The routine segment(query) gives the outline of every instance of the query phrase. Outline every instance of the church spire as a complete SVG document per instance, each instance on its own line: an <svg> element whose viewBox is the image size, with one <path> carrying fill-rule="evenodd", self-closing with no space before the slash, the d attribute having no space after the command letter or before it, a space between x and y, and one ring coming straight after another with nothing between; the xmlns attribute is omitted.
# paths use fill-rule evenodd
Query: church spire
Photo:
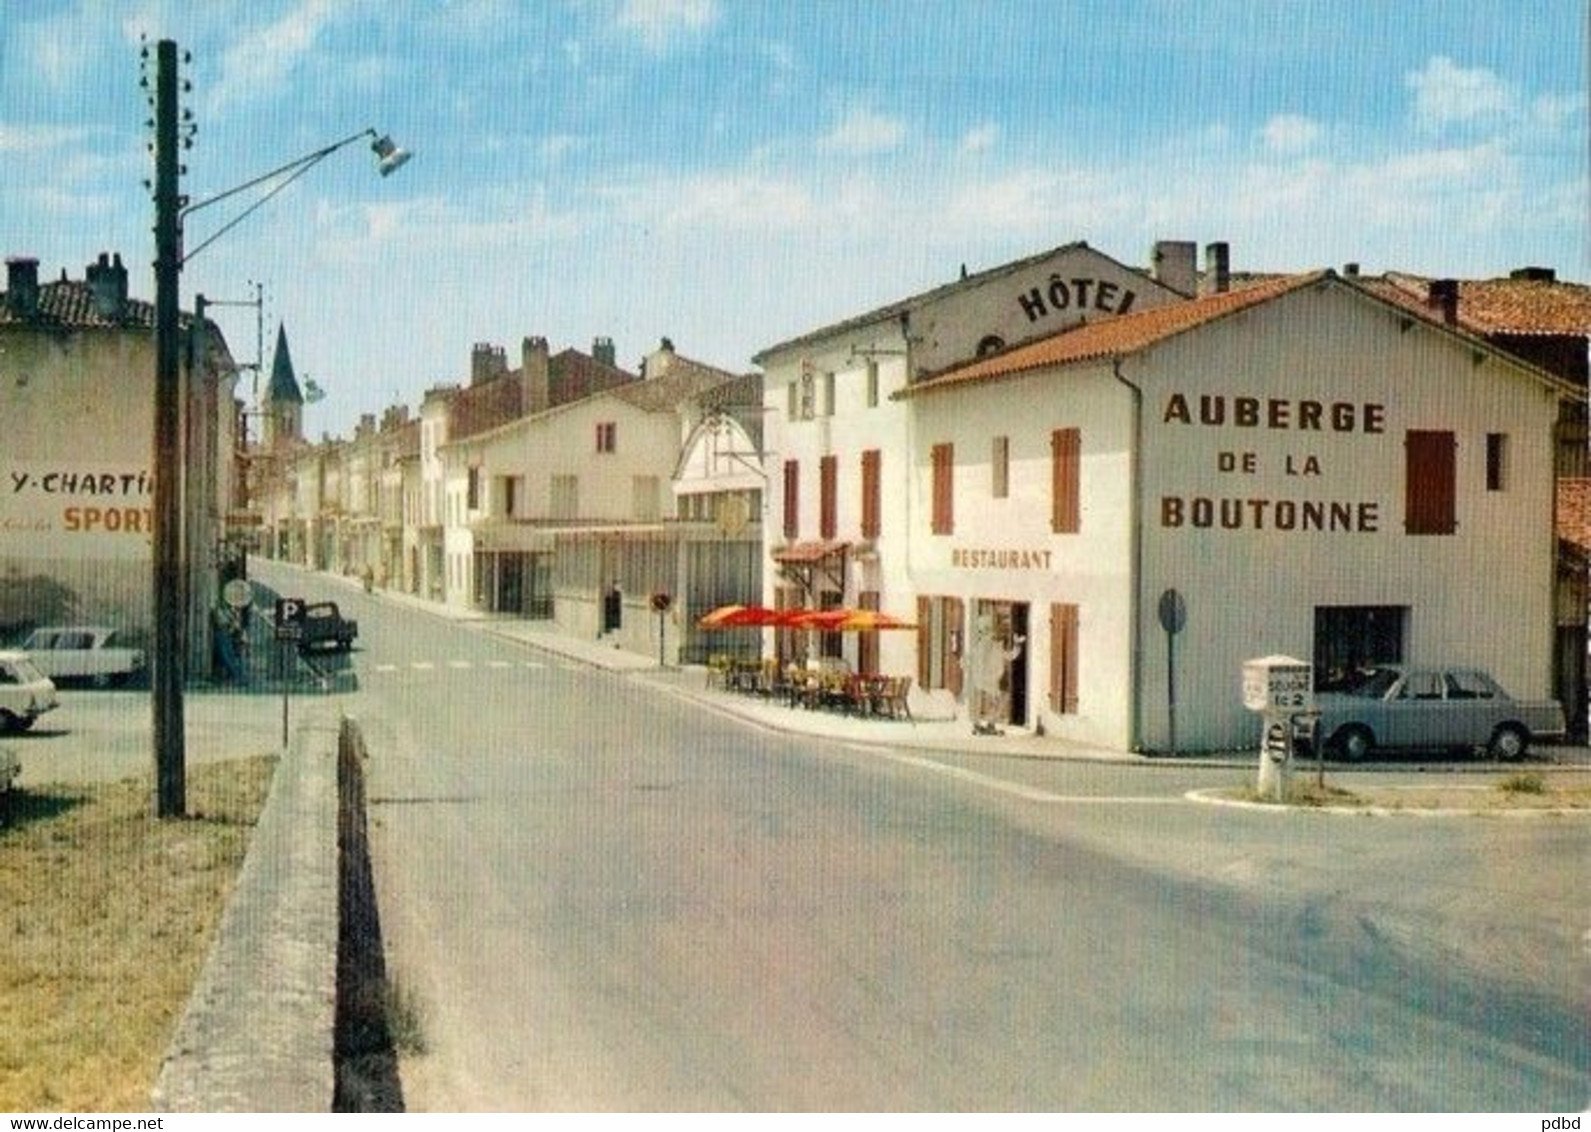
<svg viewBox="0 0 1591 1132"><path fill-rule="evenodd" d="M271 405L287 402L302 406L304 399L296 378L288 346L284 324L280 324L271 376L266 396L267 402Z"/></svg>

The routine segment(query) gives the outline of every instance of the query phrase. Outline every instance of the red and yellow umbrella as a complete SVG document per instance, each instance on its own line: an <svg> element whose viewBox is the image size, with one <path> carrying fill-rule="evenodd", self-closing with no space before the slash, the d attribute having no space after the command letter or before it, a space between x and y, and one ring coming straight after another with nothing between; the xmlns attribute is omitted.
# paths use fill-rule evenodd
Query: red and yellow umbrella
<svg viewBox="0 0 1591 1132"><path fill-rule="evenodd" d="M795 610L780 625L784 627L830 632L865 632L900 629L904 630L918 628L915 624L878 610L840 608L825 610Z"/></svg>
<svg viewBox="0 0 1591 1132"><path fill-rule="evenodd" d="M732 604L719 607L702 616L697 623L700 629L757 628L777 624L782 615L777 611L758 606Z"/></svg>

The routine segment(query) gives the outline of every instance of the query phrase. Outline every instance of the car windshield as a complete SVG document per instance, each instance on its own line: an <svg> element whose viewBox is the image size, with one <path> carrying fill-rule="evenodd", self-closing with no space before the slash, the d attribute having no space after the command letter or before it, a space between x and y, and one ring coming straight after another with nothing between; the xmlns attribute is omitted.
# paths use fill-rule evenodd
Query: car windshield
<svg viewBox="0 0 1591 1132"><path fill-rule="evenodd" d="M1399 678L1400 674L1396 669L1384 668L1373 668L1364 671L1349 680L1342 689L1345 694L1362 697L1379 699L1384 697L1388 691Z"/></svg>
<svg viewBox="0 0 1591 1132"><path fill-rule="evenodd" d="M41 671L28 658L13 658L7 662L10 669L20 683L32 683L41 681L45 679Z"/></svg>

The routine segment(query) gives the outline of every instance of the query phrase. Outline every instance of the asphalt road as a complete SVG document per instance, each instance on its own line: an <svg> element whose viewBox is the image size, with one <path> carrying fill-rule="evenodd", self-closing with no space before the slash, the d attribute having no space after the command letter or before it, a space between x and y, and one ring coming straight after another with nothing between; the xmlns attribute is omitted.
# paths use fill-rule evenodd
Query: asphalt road
<svg viewBox="0 0 1591 1132"><path fill-rule="evenodd" d="M669 695L644 679L600 671L338 587L335 595L361 622L361 648L351 659L360 690L342 701L366 729L377 888L392 973L417 1000L429 1052L402 1065L408 1106L436 1110L1030 1110L1579 1111L1586 1102L1591 1043L1585 1011L1587 822L1570 820L1414 821L1256 813L1187 803L1185 790L1232 781L1234 772L1182 767L1113 767L883 751L764 732Z"/></svg>

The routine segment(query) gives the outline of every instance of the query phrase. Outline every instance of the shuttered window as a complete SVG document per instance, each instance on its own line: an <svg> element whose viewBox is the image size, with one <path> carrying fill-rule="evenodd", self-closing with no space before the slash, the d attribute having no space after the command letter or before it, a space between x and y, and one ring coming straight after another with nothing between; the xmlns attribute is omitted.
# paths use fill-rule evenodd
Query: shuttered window
<svg viewBox="0 0 1591 1132"><path fill-rule="evenodd" d="M799 461L788 460L784 463L783 486L783 535L788 540L796 540L799 534Z"/></svg>
<svg viewBox="0 0 1591 1132"><path fill-rule="evenodd" d="M1050 708L1058 714L1074 714L1077 710L1078 680L1078 607L1074 604L1052 604L1050 611Z"/></svg>
<svg viewBox="0 0 1591 1132"><path fill-rule="evenodd" d="M1057 533L1077 533L1080 528L1080 431L1074 428L1056 430L1052 434L1052 532Z"/></svg>
<svg viewBox="0 0 1591 1132"><path fill-rule="evenodd" d="M861 506L861 534L864 539L874 539L879 537L881 526L881 451L876 448L862 452L861 467L862 499Z"/></svg>
<svg viewBox="0 0 1591 1132"><path fill-rule="evenodd" d="M953 495L953 445L947 443L934 445L931 450L932 470L932 533L939 535L954 534Z"/></svg>
<svg viewBox="0 0 1591 1132"><path fill-rule="evenodd" d="M830 540L835 538L837 526L837 457L832 455L822 456L820 463L820 537Z"/></svg>
<svg viewBox="0 0 1591 1132"><path fill-rule="evenodd" d="M1410 430L1406 437L1406 497L1405 530L1408 535L1450 535L1456 531L1456 441L1452 432Z"/></svg>
<svg viewBox="0 0 1591 1132"><path fill-rule="evenodd" d="M990 491L993 498L1004 499L1009 497L1009 439L1006 435L993 437L991 448Z"/></svg>

